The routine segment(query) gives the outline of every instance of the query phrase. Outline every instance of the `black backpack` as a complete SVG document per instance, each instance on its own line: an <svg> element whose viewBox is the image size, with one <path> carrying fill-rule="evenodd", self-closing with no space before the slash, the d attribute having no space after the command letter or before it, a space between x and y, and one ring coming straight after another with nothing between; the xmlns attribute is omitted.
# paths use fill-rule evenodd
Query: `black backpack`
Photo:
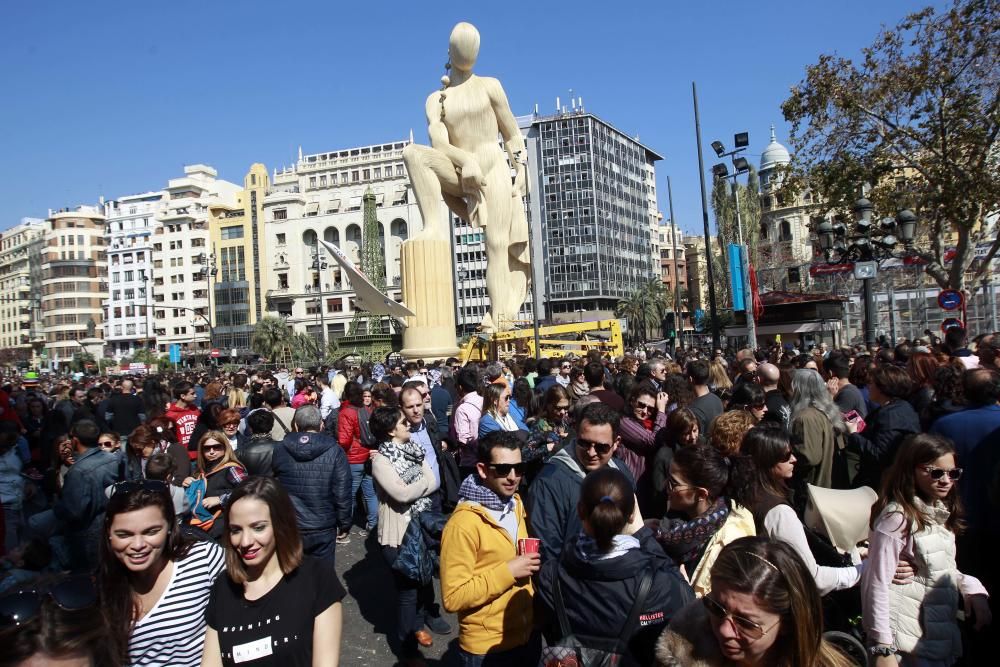
<svg viewBox="0 0 1000 667"><path fill-rule="evenodd" d="M543 648L538 667L618 667L631 663L626 661L630 653L628 644L637 626L653 581L653 569L650 565L643 573L632 608L617 638L579 636L573 632L567 616L557 573L555 577L553 596L553 603L559 626L561 638L552 644Z"/></svg>

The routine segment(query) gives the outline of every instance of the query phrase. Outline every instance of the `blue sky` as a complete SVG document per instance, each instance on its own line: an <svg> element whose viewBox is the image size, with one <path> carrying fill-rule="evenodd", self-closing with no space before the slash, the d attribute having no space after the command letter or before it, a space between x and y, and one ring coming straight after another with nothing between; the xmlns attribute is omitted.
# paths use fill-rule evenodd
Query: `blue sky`
<svg viewBox="0 0 1000 667"><path fill-rule="evenodd" d="M780 142L788 134L778 106L821 53L836 52L852 58L874 38L881 24L891 25L929 1L863 0L734 3L644 2L466 2L399 2L282 2L234 1L88 2L41 0L6 4L0 28L0 230L13 226L23 216L45 217L47 210L161 188L187 164L210 163L227 181L240 182L251 162L263 162L268 169L293 164L299 145L309 154L407 137L411 127L418 142L427 142L422 100L440 84L450 29L459 19L475 23L483 38L477 73L501 79L516 114L555 111L555 97L582 96L587 109L666 156L657 166L661 210L667 213L666 176L671 175L676 218L685 230L701 229L701 213L691 94L691 80L697 81L707 165L712 166L710 140L731 142L734 131L749 130L754 162L767 143L770 123L776 123Z"/></svg>

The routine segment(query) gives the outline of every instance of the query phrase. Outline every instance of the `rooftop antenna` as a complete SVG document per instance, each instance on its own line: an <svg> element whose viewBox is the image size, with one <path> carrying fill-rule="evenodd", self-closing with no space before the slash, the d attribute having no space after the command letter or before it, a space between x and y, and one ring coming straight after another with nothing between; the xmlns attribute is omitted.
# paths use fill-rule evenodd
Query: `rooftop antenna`
<svg viewBox="0 0 1000 667"><path fill-rule="evenodd" d="M556 108L557 114L561 109L561 104L560 97L556 96Z"/></svg>

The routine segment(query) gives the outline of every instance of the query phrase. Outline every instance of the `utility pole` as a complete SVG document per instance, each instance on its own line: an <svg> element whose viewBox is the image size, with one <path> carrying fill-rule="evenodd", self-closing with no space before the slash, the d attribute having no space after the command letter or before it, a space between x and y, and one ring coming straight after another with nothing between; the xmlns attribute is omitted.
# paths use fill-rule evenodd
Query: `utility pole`
<svg viewBox="0 0 1000 667"><path fill-rule="evenodd" d="M670 230L673 262L674 274L674 293L673 306L675 333L674 346L676 351L676 343L678 336L678 331L683 332L683 324L681 320L681 312L679 307L680 297L680 291L677 252L677 243L676 234L677 226L674 217L674 212L672 202L672 192L670 175L667 176L668 198L668 202L671 228Z"/></svg>
<svg viewBox="0 0 1000 667"><path fill-rule="evenodd" d="M753 309L753 296L751 290L749 271L750 267L748 247L744 245L738 188L736 180L736 174L733 176L733 190L735 205L738 239L740 248L742 283L747 328L748 344L749 349L755 351L757 347L756 324Z"/></svg>
<svg viewBox="0 0 1000 667"><path fill-rule="evenodd" d="M701 141L700 120L695 82L692 82L692 89L700 183L703 217L704 236L707 265L707 273L710 313L712 332L713 348L721 348L721 344L718 318L713 265L712 261L708 205L705 183L705 172Z"/></svg>

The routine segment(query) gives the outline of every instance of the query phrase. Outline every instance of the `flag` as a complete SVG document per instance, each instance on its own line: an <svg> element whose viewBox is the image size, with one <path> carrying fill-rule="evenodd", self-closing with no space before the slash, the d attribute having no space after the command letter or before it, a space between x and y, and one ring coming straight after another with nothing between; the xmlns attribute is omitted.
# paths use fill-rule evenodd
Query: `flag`
<svg viewBox="0 0 1000 667"><path fill-rule="evenodd" d="M760 297L756 272L755 268L751 264L749 268L750 287L752 299L752 309L755 320L758 320L762 315L764 311L764 307Z"/></svg>

